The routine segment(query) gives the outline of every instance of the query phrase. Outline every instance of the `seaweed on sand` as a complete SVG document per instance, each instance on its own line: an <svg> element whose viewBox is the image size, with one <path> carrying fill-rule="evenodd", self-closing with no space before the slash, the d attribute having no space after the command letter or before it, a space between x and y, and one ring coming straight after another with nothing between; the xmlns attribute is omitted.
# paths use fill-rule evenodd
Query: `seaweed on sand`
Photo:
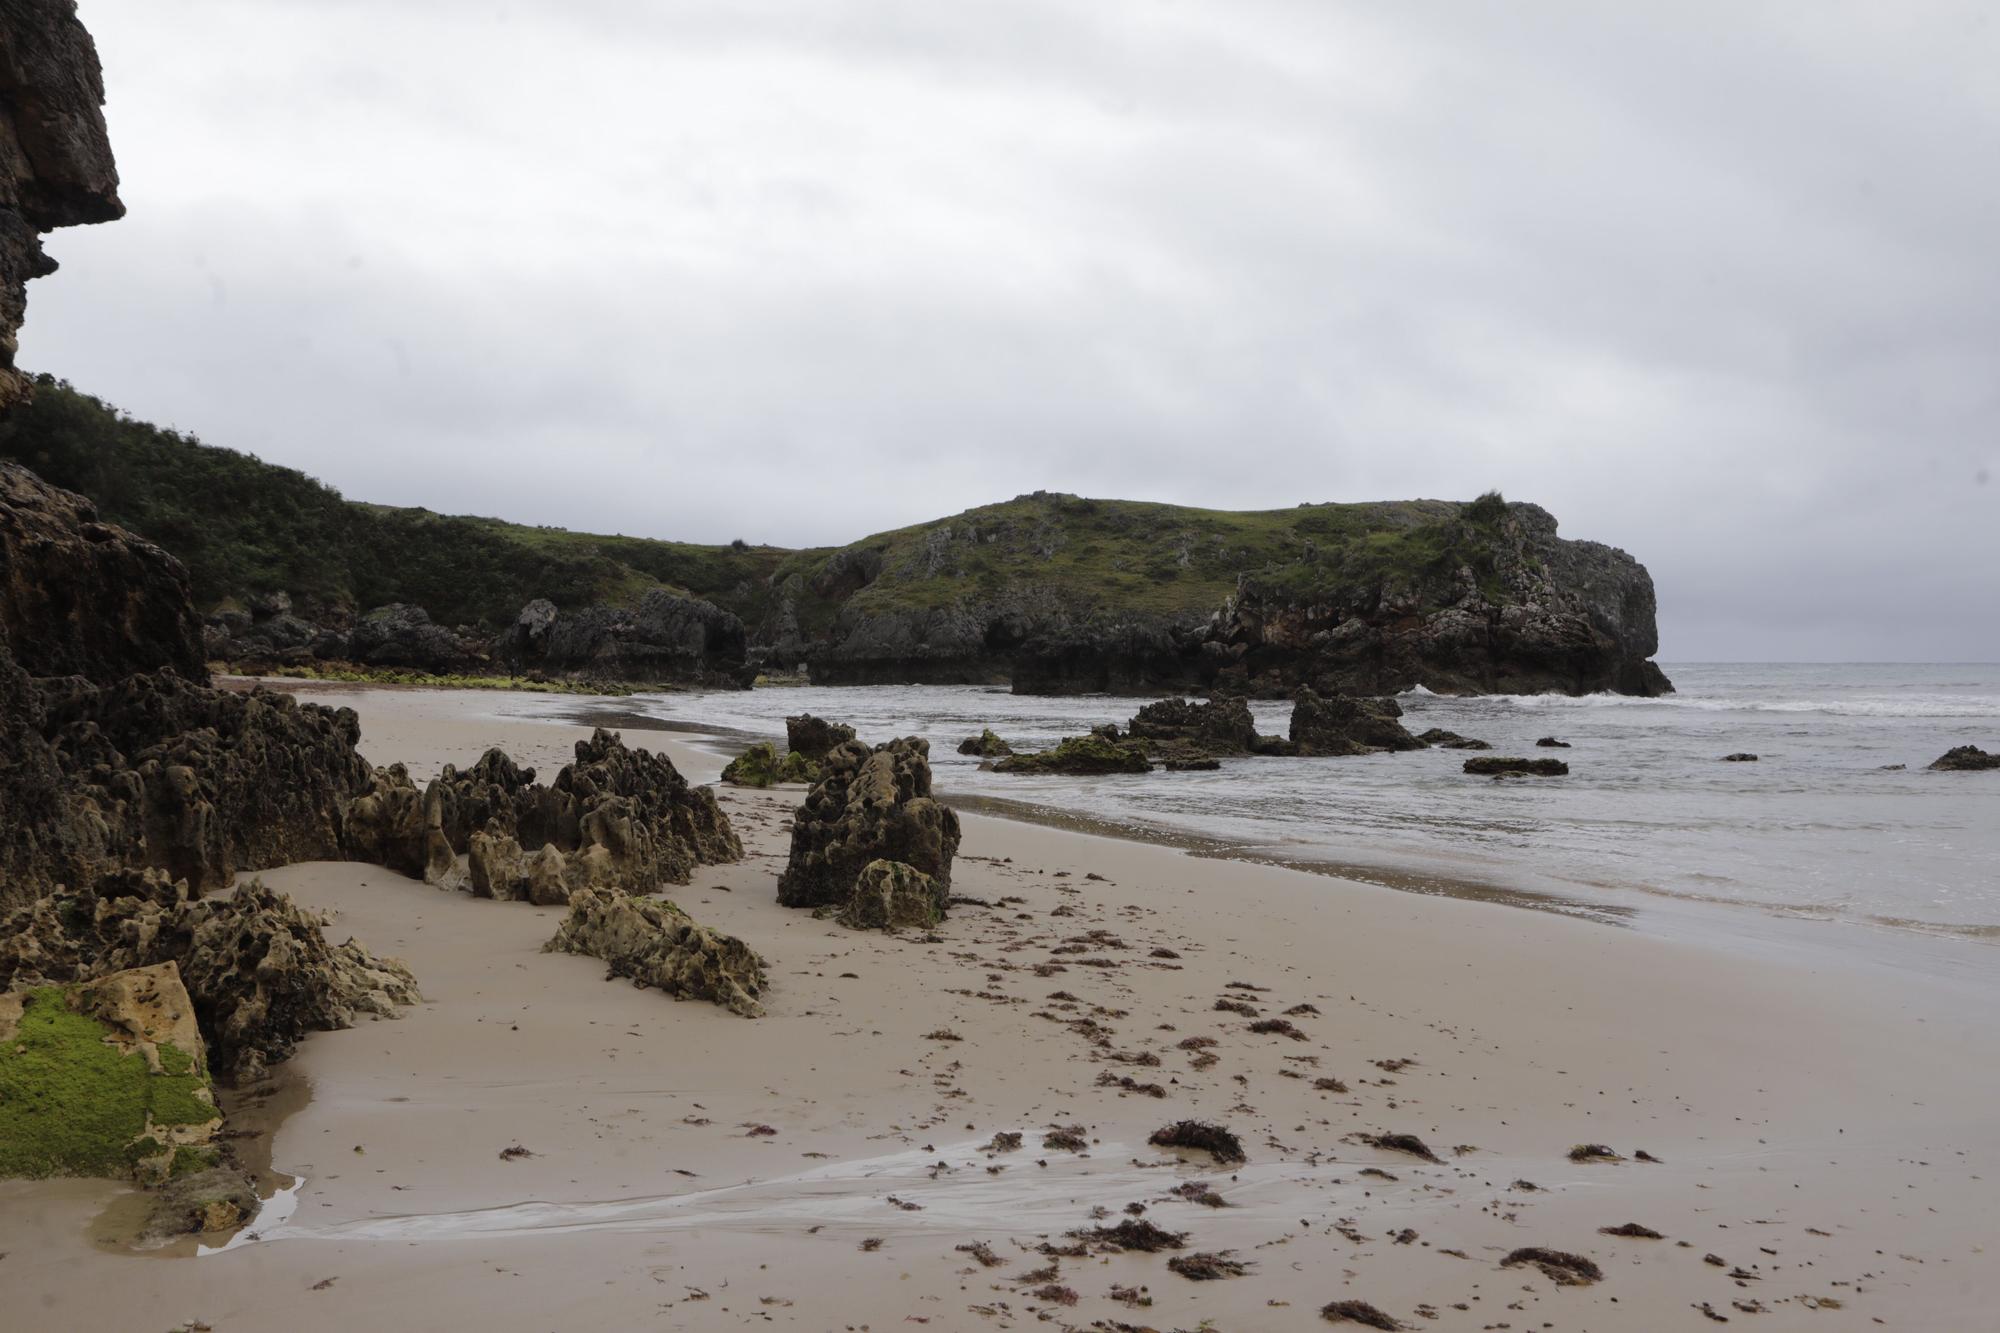
<svg viewBox="0 0 2000 1333"><path fill-rule="evenodd" d="M1237 1136L1221 1125L1193 1120L1182 1120L1157 1130L1150 1136L1149 1143L1155 1146L1178 1148L1208 1152L1218 1163L1247 1163L1247 1156Z"/></svg>

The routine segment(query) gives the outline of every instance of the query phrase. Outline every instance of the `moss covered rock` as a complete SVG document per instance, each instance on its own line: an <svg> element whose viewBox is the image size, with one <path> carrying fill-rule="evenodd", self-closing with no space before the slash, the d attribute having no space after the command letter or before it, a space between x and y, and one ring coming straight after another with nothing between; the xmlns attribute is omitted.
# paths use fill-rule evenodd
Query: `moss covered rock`
<svg viewBox="0 0 2000 1333"><path fill-rule="evenodd" d="M213 1141L220 1124L193 1004L173 963L114 973L95 982L39 988L0 995L0 1176L83 1175L156 1182L214 1166L219 1158Z"/></svg>
<svg viewBox="0 0 2000 1333"><path fill-rule="evenodd" d="M987 727L979 736L964 738L957 747L958 753L986 758L1000 758L1014 754L1011 745Z"/></svg>
<svg viewBox="0 0 2000 1333"><path fill-rule="evenodd" d="M853 929L930 929L944 920L949 891L927 874L907 864L879 858L865 866L858 877L852 895L838 913L838 923Z"/></svg>
<svg viewBox="0 0 2000 1333"><path fill-rule="evenodd" d="M1030 754L1016 754L1000 760L994 771L1006 773L1053 773L1078 775L1149 772L1152 766L1142 744L1120 741L1098 732L1085 736L1066 738L1050 749Z"/></svg>
<svg viewBox="0 0 2000 1333"><path fill-rule="evenodd" d="M749 748L725 767L721 776L722 781L731 785L765 788L780 783L815 783L819 777L819 765L795 750L780 756L773 742L759 742Z"/></svg>

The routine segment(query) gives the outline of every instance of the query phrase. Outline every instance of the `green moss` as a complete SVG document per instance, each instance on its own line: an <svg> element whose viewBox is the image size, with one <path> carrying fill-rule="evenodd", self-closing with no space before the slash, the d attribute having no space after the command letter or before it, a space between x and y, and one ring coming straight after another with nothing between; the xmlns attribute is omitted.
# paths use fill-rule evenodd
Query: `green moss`
<svg viewBox="0 0 2000 1333"><path fill-rule="evenodd" d="M1030 754L1016 754L998 760L994 771L1006 773L1057 773L1070 774L1137 773L1150 772L1151 765L1142 746L1093 734L1064 739L1051 749Z"/></svg>
<svg viewBox="0 0 2000 1333"><path fill-rule="evenodd" d="M0 1177L38 1177L59 1174L122 1176L128 1172L137 1151L143 1157L149 1112L157 1124L202 1124L214 1117L214 1109L194 1095L205 1084L196 1071L154 1077L143 1053L122 1051L105 1040L111 1029L90 1016L71 1010L62 988L50 987L28 993L17 1033L0 1047Z"/></svg>
<svg viewBox="0 0 2000 1333"><path fill-rule="evenodd" d="M724 767L721 780L731 785L765 788L777 783L796 782L818 782L819 766L796 751L787 752L781 759L773 742L758 742Z"/></svg>
<svg viewBox="0 0 2000 1333"><path fill-rule="evenodd" d="M168 1171L169 1178L180 1177L211 1169L219 1165L221 1159L219 1151L211 1147L183 1146L175 1149Z"/></svg>
<svg viewBox="0 0 2000 1333"><path fill-rule="evenodd" d="M288 665L258 669L250 674L276 679L292 679L334 683L381 684L446 689L504 690L557 694L625 696L648 688L643 684L557 680L531 677L435 674L399 669ZM211 663L211 669L223 674L236 674L232 663Z"/></svg>

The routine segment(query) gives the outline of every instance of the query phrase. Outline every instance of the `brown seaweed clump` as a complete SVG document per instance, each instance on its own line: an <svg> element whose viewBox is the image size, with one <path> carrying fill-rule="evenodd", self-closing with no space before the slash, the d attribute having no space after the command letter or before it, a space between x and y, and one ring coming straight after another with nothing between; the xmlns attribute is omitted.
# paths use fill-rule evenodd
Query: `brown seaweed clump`
<svg viewBox="0 0 2000 1333"><path fill-rule="evenodd" d="M1213 1123L1191 1120L1182 1120L1155 1131L1149 1139L1150 1145L1208 1152L1216 1162L1224 1164L1247 1162L1247 1156L1238 1138L1225 1127Z"/></svg>
<svg viewBox="0 0 2000 1333"><path fill-rule="evenodd" d="M1229 1257L1232 1251L1216 1252L1195 1252L1170 1259L1167 1265L1170 1270L1192 1281L1210 1281L1242 1276L1248 1272L1250 1265Z"/></svg>
<svg viewBox="0 0 2000 1333"><path fill-rule="evenodd" d="M1598 1233L1610 1236L1656 1240L1665 1238L1660 1232L1635 1222L1629 1222L1623 1225L1600 1227Z"/></svg>
<svg viewBox="0 0 2000 1333"><path fill-rule="evenodd" d="M1602 1279L1602 1271L1594 1261L1576 1254L1539 1247L1524 1247L1511 1251L1502 1262L1502 1267L1516 1267L1526 1264L1535 1266L1552 1281L1561 1286L1579 1286L1592 1284Z"/></svg>
<svg viewBox="0 0 2000 1333"><path fill-rule="evenodd" d="M1616 1162L1624 1160L1616 1151L1607 1145L1597 1144L1580 1144L1573 1147L1567 1155L1570 1161L1578 1163L1601 1162Z"/></svg>
<svg viewBox="0 0 2000 1333"><path fill-rule="evenodd" d="M1337 1323L1350 1322L1369 1328L1393 1332L1405 1328L1403 1324L1366 1302L1355 1300L1348 1300L1331 1303L1321 1309L1321 1317L1328 1322Z"/></svg>
<svg viewBox="0 0 2000 1333"><path fill-rule="evenodd" d="M1096 1227L1070 1232L1071 1236L1087 1242L1102 1250L1152 1252L1185 1248L1188 1233L1169 1231L1141 1218L1126 1218L1113 1227Z"/></svg>
<svg viewBox="0 0 2000 1333"><path fill-rule="evenodd" d="M1407 1133L1365 1134L1358 1135L1362 1142L1379 1149L1400 1152L1434 1163L1441 1163L1442 1159L1419 1137Z"/></svg>

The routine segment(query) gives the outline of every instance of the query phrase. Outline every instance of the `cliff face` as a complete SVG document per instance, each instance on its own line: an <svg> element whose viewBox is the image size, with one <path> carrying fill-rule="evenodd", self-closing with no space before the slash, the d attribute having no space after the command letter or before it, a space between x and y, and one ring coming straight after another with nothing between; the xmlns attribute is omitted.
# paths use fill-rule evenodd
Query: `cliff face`
<svg viewBox="0 0 2000 1333"><path fill-rule="evenodd" d="M74 0L0 0L0 411L27 395L28 383L13 367L19 329L25 316L27 282L57 269L41 247L40 234L59 227L115 220L125 212L117 194L118 179L102 113L104 90L95 44L76 17Z"/></svg>
<svg viewBox="0 0 2000 1333"><path fill-rule="evenodd" d="M104 684L134 672L171 668L190 681L207 680L198 622L193 615L185 569L165 551L114 525L99 522L94 506L82 497L51 486L16 464L0 462L0 623L20 667L33 676L81 676Z"/></svg>

